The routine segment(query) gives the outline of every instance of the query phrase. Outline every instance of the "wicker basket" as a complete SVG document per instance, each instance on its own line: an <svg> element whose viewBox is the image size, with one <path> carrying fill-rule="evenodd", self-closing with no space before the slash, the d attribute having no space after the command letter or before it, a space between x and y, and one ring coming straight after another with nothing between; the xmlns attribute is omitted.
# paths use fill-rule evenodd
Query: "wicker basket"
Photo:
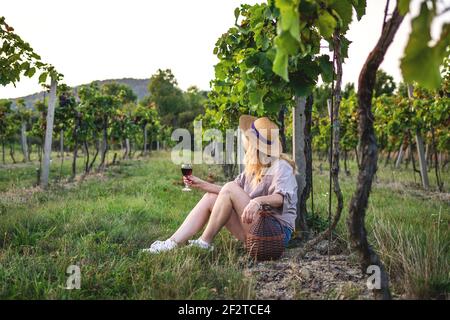
<svg viewBox="0 0 450 320"><path fill-rule="evenodd" d="M259 217L252 225L247 236L246 245L246 249L251 257L258 261L275 260L280 258L284 251L284 235L281 228L275 225L270 213L266 211L261 211Z"/></svg>

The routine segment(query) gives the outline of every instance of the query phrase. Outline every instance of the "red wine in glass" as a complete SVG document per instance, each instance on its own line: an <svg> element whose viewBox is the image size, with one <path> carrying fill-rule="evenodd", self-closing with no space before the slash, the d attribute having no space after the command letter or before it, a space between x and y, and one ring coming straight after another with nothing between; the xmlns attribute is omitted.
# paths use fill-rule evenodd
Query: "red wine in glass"
<svg viewBox="0 0 450 320"><path fill-rule="evenodd" d="M185 177L192 175L192 170L193 172L192 165L190 164L182 164L181 168L182 174ZM191 190L187 184L185 182L185 187L181 190L187 192L191 191Z"/></svg>
<svg viewBox="0 0 450 320"><path fill-rule="evenodd" d="M192 169L186 168L182 168L182 172L183 176L187 176L192 175Z"/></svg>

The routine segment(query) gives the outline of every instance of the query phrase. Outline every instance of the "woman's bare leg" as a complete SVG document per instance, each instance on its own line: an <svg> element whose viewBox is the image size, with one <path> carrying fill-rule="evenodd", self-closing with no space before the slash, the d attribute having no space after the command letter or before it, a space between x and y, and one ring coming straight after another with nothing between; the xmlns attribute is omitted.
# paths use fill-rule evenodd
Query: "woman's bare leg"
<svg viewBox="0 0 450 320"><path fill-rule="evenodd" d="M215 202L219 195L211 193L206 193L202 198L192 210L178 229L170 238L180 245L184 243L203 228L207 222L213 208Z"/></svg>
<svg viewBox="0 0 450 320"><path fill-rule="evenodd" d="M221 190L214 204L209 221L201 237L201 239L210 244L222 227L227 226L234 236L240 240L244 241L248 230L248 226L244 226L241 222L240 216L242 215L244 209L250 201L249 195L235 182L228 182Z"/></svg>
<svg viewBox="0 0 450 320"><path fill-rule="evenodd" d="M234 237L243 242L245 242L250 226L250 224L246 224L241 222L241 217L234 209L228 221L225 225L225 226L230 232Z"/></svg>

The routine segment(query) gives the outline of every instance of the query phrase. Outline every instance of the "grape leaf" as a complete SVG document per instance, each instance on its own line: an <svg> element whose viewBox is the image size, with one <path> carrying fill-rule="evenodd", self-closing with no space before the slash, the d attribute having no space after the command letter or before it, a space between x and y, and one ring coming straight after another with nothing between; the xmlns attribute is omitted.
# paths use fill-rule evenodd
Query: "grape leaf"
<svg viewBox="0 0 450 320"><path fill-rule="evenodd" d="M353 41L348 40L345 36L341 36L341 57L344 61L347 57L348 59L348 51L349 47L352 42Z"/></svg>
<svg viewBox="0 0 450 320"><path fill-rule="evenodd" d="M357 14L357 16L358 22L366 13L367 0L352 0L353 7L354 7Z"/></svg>
<svg viewBox="0 0 450 320"><path fill-rule="evenodd" d="M298 0L276 0L276 6L280 11L280 23L282 31L289 31L293 38L300 42L300 30L299 23L300 19L298 9L297 11L298 4Z"/></svg>
<svg viewBox="0 0 450 320"><path fill-rule="evenodd" d="M259 88L255 90L250 92L249 93L249 98L250 106L255 110L263 108L263 99L267 92L267 89L265 88Z"/></svg>
<svg viewBox="0 0 450 320"><path fill-rule="evenodd" d="M299 15L298 11L294 8L290 8L288 9L281 9L281 25L283 30L285 31L289 31L293 38L294 38L299 41L300 41Z"/></svg>
<svg viewBox="0 0 450 320"><path fill-rule="evenodd" d="M441 64L446 55L446 51L447 51L450 45L450 24L446 23L442 28L441 36L437 43L436 44L433 49L437 52L435 52L438 60L439 58L439 64Z"/></svg>
<svg viewBox="0 0 450 320"><path fill-rule="evenodd" d="M47 79L48 74L47 72L43 72L39 77L39 83L45 83Z"/></svg>
<svg viewBox="0 0 450 320"><path fill-rule="evenodd" d="M411 0L399 0L398 2L398 6L400 14L402 15L406 15L408 13L410 5Z"/></svg>
<svg viewBox="0 0 450 320"><path fill-rule="evenodd" d="M292 37L290 33L284 32L283 32L275 38L275 45L279 48L284 51L289 55L295 55L298 51L299 45L298 47L298 42Z"/></svg>
<svg viewBox="0 0 450 320"><path fill-rule="evenodd" d="M347 31L349 26L352 21L352 7L351 3L347 0L341 0L333 3L330 7L331 8L335 10L339 15L342 21L341 31L344 33Z"/></svg>
<svg viewBox="0 0 450 320"><path fill-rule="evenodd" d="M289 82L288 69L288 56L285 52L285 51L278 49L275 58L273 65L273 71L278 75L282 77L285 81Z"/></svg>
<svg viewBox="0 0 450 320"><path fill-rule="evenodd" d="M294 2L291 0L275 0L275 4L277 8L282 9L284 9L293 6Z"/></svg>
<svg viewBox="0 0 450 320"><path fill-rule="evenodd" d="M30 78L35 74L36 70L36 68L32 67L27 70L26 71L24 74L26 76Z"/></svg>
<svg viewBox="0 0 450 320"><path fill-rule="evenodd" d="M333 76L333 66L331 61L330 60L328 55L322 55L318 60L321 71L321 75L324 82L328 83L332 82Z"/></svg>
<svg viewBox="0 0 450 320"><path fill-rule="evenodd" d="M315 78L311 78L305 77L304 73L294 73L292 76L291 83L291 87L297 97L305 97L312 93L313 90L317 82Z"/></svg>
<svg viewBox="0 0 450 320"><path fill-rule="evenodd" d="M215 69L215 75L217 79L221 80L225 79L227 75L227 71L222 62L220 62L214 67Z"/></svg>
<svg viewBox="0 0 450 320"><path fill-rule="evenodd" d="M441 40L433 48L427 44L432 40L430 30L432 21L435 15L433 11L428 8L427 3L423 1L419 15L412 20L412 29L408 43L406 47L404 56L401 60L401 68L403 76L406 82L411 83L415 81L427 89L435 89L439 87L441 82L440 66L444 57L446 48L449 44L448 35L449 29L448 25L444 26Z"/></svg>
<svg viewBox="0 0 450 320"><path fill-rule="evenodd" d="M235 23L237 23L237 21L240 15L240 8L235 8L234 13L235 19Z"/></svg>
<svg viewBox="0 0 450 320"><path fill-rule="evenodd" d="M332 35L336 27L337 23L334 17L327 11L322 11L320 15L319 16L318 22L319 28L321 35L325 38L330 38Z"/></svg>

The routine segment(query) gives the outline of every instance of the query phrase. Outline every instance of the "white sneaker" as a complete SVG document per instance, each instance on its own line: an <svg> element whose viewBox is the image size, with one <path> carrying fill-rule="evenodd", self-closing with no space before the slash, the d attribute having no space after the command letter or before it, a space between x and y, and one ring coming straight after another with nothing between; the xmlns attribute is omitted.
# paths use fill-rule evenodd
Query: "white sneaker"
<svg viewBox="0 0 450 320"><path fill-rule="evenodd" d="M192 247L196 247L207 250L212 251L214 250L214 246L213 245L206 242L200 238L199 239L193 240L189 240L189 246Z"/></svg>
<svg viewBox="0 0 450 320"><path fill-rule="evenodd" d="M142 252L151 253L158 253L172 250L176 248L178 244L174 241L172 239L168 239L164 241L156 241L149 247L151 248L143 249Z"/></svg>

